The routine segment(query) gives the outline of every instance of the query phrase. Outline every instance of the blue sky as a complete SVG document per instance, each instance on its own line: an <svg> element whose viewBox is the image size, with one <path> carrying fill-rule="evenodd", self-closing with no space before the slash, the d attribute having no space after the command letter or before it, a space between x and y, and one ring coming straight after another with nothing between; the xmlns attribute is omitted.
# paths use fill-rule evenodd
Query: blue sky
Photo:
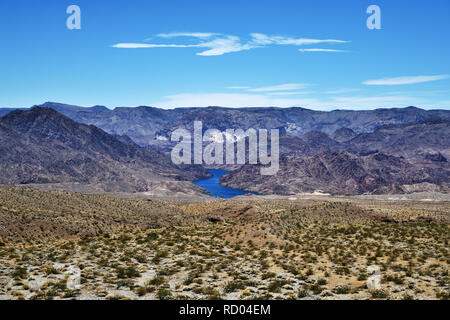
<svg viewBox="0 0 450 320"><path fill-rule="evenodd" d="M194 0L147 1L57 0L1 0L0 5L0 107L25 107L50 101L86 106L103 105L109 107L149 105L167 108L175 107L216 105L233 107L262 106L300 106L318 110L347 109L371 109L379 107L402 107L413 105L424 108L450 109L450 42L447 37L450 32L450 0L421 1L299 0L218 1ZM81 30L67 30L67 7L74 4L81 8ZM369 30L366 25L368 6L373 4L381 8L381 30Z"/></svg>

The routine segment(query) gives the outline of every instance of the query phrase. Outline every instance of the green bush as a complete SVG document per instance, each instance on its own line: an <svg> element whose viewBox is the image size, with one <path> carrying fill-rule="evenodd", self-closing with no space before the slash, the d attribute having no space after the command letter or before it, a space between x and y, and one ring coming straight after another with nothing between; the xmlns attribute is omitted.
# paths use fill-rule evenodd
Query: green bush
<svg viewBox="0 0 450 320"><path fill-rule="evenodd" d="M338 286L333 289L333 292L337 294L348 294L350 291L351 290L349 286L345 285L341 285L343 286Z"/></svg>
<svg viewBox="0 0 450 320"><path fill-rule="evenodd" d="M273 280L268 286L268 291L276 293L280 292L282 287L287 284L288 284L288 281L284 280Z"/></svg>
<svg viewBox="0 0 450 320"><path fill-rule="evenodd" d="M436 297L441 300L450 300L450 292L440 291L436 293Z"/></svg>
<svg viewBox="0 0 450 320"><path fill-rule="evenodd" d="M385 290L381 289L376 289L371 291L370 291L372 298L379 299L385 299L389 297L389 293Z"/></svg>
<svg viewBox="0 0 450 320"><path fill-rule="evenodd" d="M157 294L158 299L163 300L167 300L171 298L172 296L172 294L170 290L166 289L160 289Z"/></svg>
<svg viewBox="0 0 450 320"><path fill-rule="evenodd" d="M224 287L225 292L229 293L233 292L237 290L242 290L246 288L246 284L242 281L231 281L226 284L225 289Z"/></svg>
<svg viewBox="0 0 450 320"><path fill-rule="evenodd" d="M297 294L298 298L303 298L307 296L308 296L308 290L304 289L299 289Z"/></svg>
<svg viewBox="0 0 450 320"><path fill-rule="evenodd" d="M311 284L310 288L313 293L313 294L317 295L321 293L324 289L322 286L317 283L316 283L312 285Z"/></svg>
<svg viewBox="0 0 450 320"><path fill-rule="evenodd" d="M135 278L140 276L140 274L136 269L135 267L129 267L127 268L119 268L116 270L117 276L120 279L131 278Z"/></svg>
<svg viewBox="0 0 450 320"><path fill-rule="evenodd" d="M153 232L149 233L148 233L146 237L146 241L150 241L158 239L158 234Z"/></svg>
<svg viewBox="0 0 450 320"><path fill-rule="evenodd" d="M16 267L16 268L11 274L12 277L16 279L26 279L28 274L27 269L28 268L22 267Z"/></svg>
<svg viewBox="0 0 450 320"><path fill-rule="evenodd" d="M158 276L156 277L155 277L149 281L149 285L158 286L160 286L165 283L165 281L164 277Z"/></svg>

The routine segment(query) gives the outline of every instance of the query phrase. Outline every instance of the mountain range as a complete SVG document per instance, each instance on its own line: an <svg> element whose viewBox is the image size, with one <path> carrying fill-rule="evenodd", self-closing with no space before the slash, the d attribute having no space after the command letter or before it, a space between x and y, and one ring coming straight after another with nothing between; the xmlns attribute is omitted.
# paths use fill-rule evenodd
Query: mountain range
<svg viewBox="0 0 450 320"><path fill-rule="evenodd" d="M450 185L450 166L447 160L450 155L450 120L438 119L426 119L416 123L401 125L383 125L371 133L351 134L349 130L339 129L330 136L322 132L312 131L300 137L286 136L280 138L281 157L280 162L280 170L275 176L262 176L258 174L260 167L247 165L232 171L222 178L222 183L228 186L266 194L294 194L300 192L313 192L317 191L334 194L393 193L401 193L410 191L433 191L448 192ZM331 137L340 137L338 142Z"/></svg>
<svg viewBox="0 0 450 320"><path fill-rule="evenodd" d="M155 145L169 138L172 131L177 128L182 128L192 129L194 121L202 121L204 130L211 128L222 130L240 128L245 130L249 128L276 128L289 135L300 136L311 131L318 131L331 134L342 128L350 129L356 133L369 133L384 125L416 123L422 120L433 118L441 118L450 120L450 110L425 110L414 107L353 111L349 110L317 111L298 107L286 108L228 108L220 107L163 109L145 106L133 107L118 107L112 110L103 106L83 107L51 102L47 102L39 106L53 109L80 123L91 124L111 134L129 136L133 141L142 146ZM0 117L13 109L0 109Z"/></svg>
<svg viewBox="0 0 450 320"><path fill-rule="evenodd" d="M199 191L190 181L209 176L208 172L200 166L175 166L170 160L168 153L173 145L169 140L171 132L179 127L192 130L194 121L203 121L203 130L214 128L223 131L227 129L280 128L280 170L275 176L261 177L259 167L247 165L225 168L231 171L221 179L221 183L228 186L266 194L291 194L317 191L335 194L394 193L416 191L431 191L448 192L450 184L450 110L424 110L414 107L357 111L338 110L327 112L297 108L225 108L221 107L161 109L152 107L118 108L111 110L103 106L83 107L50 102L24 110L0 109L0 166L3 172L0 183L9 184L77 184L90 186L95 190L114 192L148 191L158 187L170 191L188 192Z"/></svg>
<svg viewBox="0 0 450 320"><path fill-rule="evenodd" d="M146 191L162 183L188 182L197 179L209 176L205 169L199 166L188 166L180 167L173 164L167 155L157 151L141 148L126 136L114 136L92 125L80 124L50 108L36 107L26 111L20 110L13 111L0 119L0 166L1 170L0 183L7 184L79 184L89 186L94 189L111 192L129 192Z"/></svg>

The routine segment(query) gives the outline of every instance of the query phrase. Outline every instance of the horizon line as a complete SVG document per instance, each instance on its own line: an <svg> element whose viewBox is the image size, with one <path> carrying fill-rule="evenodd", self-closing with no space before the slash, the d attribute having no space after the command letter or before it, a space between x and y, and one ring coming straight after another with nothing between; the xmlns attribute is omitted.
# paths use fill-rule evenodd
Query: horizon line
<svg viewBox="0 0 450 320"><path fill-rule="evenodd" d="M419 107L412 105L402 107L396 106L391 107L369 108L348 109L342 108L326 110L317 110L317 109L299 106L289 106L285 107L275 106L253 107L252 106L244 107L223 106L213 105L202 107L196 107L176 106L169 108L164 108L147 105L125 106L118 106L113 108L108 106L95 104L96 105L88 106L78 105L52 101L47 101L41 104L37 104L27 107L1 107L0 105L0 110L4 110L8 109L15 110L24 110L31 109L35 107L46 107L45 104L55 104L72 107L80 108L91 109L95 107L103 107L110 111L114 111L115 109L124 108L132 109L135 108L150 108L162 110L190 109L222 108L223 109L293 109L295 108L309 110L319 112L348 111L367 111L384 110L401 109L414 108L426 111L437 110L450 111L450 109L436 108L427 109L423 107Z"/></svg>

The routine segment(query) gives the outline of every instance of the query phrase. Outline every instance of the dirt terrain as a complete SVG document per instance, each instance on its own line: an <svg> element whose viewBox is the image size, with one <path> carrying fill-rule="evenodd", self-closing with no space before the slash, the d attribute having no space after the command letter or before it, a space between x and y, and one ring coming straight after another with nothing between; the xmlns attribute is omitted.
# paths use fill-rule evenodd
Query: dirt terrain
<svg viewBox="0 0 450 320"><path fill-rule="evenodd" d="M183 198L168 197L156 198L143 195L130 197L36 190L22 187L0 186L0 299L448 299L450 295L449 268L449 238L450 206L448 201L437 201L369 199L315 195L299 195L294 197L244 196L225 201L205 197ZM379 267L381 274L381 285L378 289L368 290L369 266Z"/></svg>

